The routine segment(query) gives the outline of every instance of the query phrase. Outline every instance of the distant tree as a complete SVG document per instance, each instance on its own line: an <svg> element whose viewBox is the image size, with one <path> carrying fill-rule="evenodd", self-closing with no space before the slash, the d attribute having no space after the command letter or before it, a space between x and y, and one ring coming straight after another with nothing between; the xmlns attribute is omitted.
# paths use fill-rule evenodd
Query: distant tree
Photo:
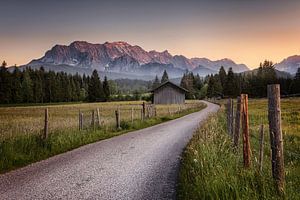
<svg viewBox="0 0 300 200"><path fill-rule="evenodd" d="M4 69L7 65L6 61L3 61L1 65L1 67L4 67Z"/></svg>
<svg viewBox="0 0 300 200"><path fill-rule="evenodd" d="M12 84L11 93L12 94L10 103L22 103L23 99L22 100L21 89L21 80L22 74L18 68L15 68L12 74L12 78L13 80Z"/></svg>
<svg viewBox="0 0 300 200"><path fill-rule="evenodd" d="M10 103L11 99L11 75L8 71L6 67L7 64L4 60L0 68L0 103Z"/></svg>
<svg viewBox="0 0 300 200"><path fill-rule="evenodd" d="M23 74L23 78L21 86L22 96L23 102L24 102L28 103L33 102L33 85L32 80L29 73L29 69L26 69Z"/></svg>
<svg viewBox="0 0 300 200"><path fill-rule="evenodd" d="M111 80L108 80L110 92L111 95L116 95L118 92L118 87L115 81Z"/></svg>
<svg viewBox="0 0 300 200"><path fill-rule="evenodd" d="M93 102L100 101L98 100L102 99L102 86L97 70L94 70L90 79L88 87L88 101Z"/></svg>
<svg viewBox="0 0 300 200"><path fill-rule="evenodd" d="M217 75L213 75L209 76L208 81L207 89L206 93L207 91L207 96L211 98L212 97L216 97L221 95L222 94L222 90L221 81L220 83L219 75L215 74Z"/></svg>
<svg viewBox="0 0 300 200"><path fill-rule="evenodd" d="M192 99L196 98L195 93L196 89L194 84L195 82L195 78L192 72L186 72L183 76L181 80L180 86L188 90L188 92L186 96L187 99Z"/></svg>
<svg viewBox="0 0 300 200"><path fill-rule="evenodd" d="M293 80L292 81L290 88L290 92L293 94L299 94L300 92L300 67L299 69L298 67L297 72Z"/></svg>
<svg viewBox="0 0 300 200"><path fill-rule="evenodd" d="M225 70L223 66L222 65L219 71L219 76L223 92L224 93L225 86L227 78L227 75Z"/></svg>
<svg viewBox="0 0 300 200"><path fill-rule="evenodd" d="M237 96L239 94L239 90L237 82L237 79L234 73L233 72L232 68L230 67L228 71L224 88L224 94L231 97Z"/></svg>
<svg viewBox="0 0 300 200"><path fill-rule="evenodd" d="M158 77L157 74L154 80L152 85L152 89L157 88L160 84L160 82Z"/></svg>
<svg viewBox="0 0 300 200"><path fill-rule="evenodd" d="M163 75L161 81L161 83L163 83L169 80L169 78L166 70L164 70Z"/></svg>
<svg viewBox="0 0 300 200"><path fill-rule="evenodd" d="M107 101L108 101L111 93L110 94L110 89L108 81L106 76L104 77L103 86L104 100Z"/></svg>

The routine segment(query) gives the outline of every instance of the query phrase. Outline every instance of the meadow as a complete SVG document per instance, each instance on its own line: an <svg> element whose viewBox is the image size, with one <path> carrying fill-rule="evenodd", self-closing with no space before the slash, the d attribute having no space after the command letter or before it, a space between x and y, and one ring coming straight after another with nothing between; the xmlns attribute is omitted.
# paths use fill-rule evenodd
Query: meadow
<svg viewBox="0 0 300 200"><path fill-rule="evenodd" d="M284 154L286 185L284 194L279 194L275 189L271 173L270 146L268 127L267 108L267 99L249 99L249 111L251 155L251 168L248 170L243 168L242 142L240 138L239 148L236 153L232 147L232 138L227 134L225 110L223 105L219 112L211 117L202 127L197 130L195 135L187 147L184 153L179 177L178 198L181 199L263 199L300 199L299 189L300 187L300 98L281 99L282 120L282 124L284 143ZM259 155L259 126L264 123L264 132L265 136L263 166L262 172L259 171L258 159ZM219 101L221 105L226 101Z"/></svg>
<svg viewBox="0 0 300 200"><path fill-rule="evenodd" d="M78 147L83 145L105 139L131 131L147 127L173 119L177 118L190 113L198 111L204 108L205 104L195 101L188 101L183 105L156 105L156 116L148 117L148 113L146 108L146 118L141 120L142 101L129 101L127 102L82 103L72 104L30 106L10 107L0 107L0 173L2 173L49 157ZM49 109L49 136L46 140L42 138L42 134L44 126L44 116L45 108ZM92 111L99 108L100 120L100 126L96 117L96 127L91 127L92 119ZM115 112L118 108L120 110L121 124L121 129L116 129L116 123ZM84 129L79 132L79 112L83 112L83 121ZM131 117L132 108L133 110L133 123Z"/></svg>

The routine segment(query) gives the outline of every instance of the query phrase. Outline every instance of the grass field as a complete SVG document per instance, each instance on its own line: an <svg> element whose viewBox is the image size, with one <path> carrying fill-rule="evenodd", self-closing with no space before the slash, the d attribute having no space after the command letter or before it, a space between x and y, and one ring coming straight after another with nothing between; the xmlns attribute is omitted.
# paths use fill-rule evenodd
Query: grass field
<svg viewBox="0 0 300 200"><path fill-rule="evenodd" d="M300 98L293 98L289 99L282 99L281 103L284 144L286 187L284 196L279 196L277 192L274 188L274 184L271 173L270 151L267 112L267 99L253 100L249 99L249 113L252 159L251 169L247 170L243 169L242 143L240 139L239 150L236 154L232 148L232 140L226 132L226 121L224 109L223 107L218 114L212 116L202 127L197 130L196 134L187 147L183 155L182 166L180 172L178 195L178 199L263 199L300 199L299 189L300 187ZM258 137L260 124L264 124L265 130L264 163L262 174L258 170Z"/></svg>
<svg viewBox="0 0 300 200"><path fill-rule="evenodd" d="M157 105L157 117L153 117L142 121L141 118L142 101L135 102L118 102L96 103L67 104L63 105L32 106L20 107L0 107L0 173L38 161L49 157L78 147L90 143L125 133L129 131L140 129L179 117L200 110L206 106L198 101L187 101L185 105L177 106L179 105ZM44 111L46 107L49 109L49 136L46 140L42 139L41 134L43 130L44 123ZM92 110L100 109L100 116L101 126L94 129L91 126ZM84 128L83 132L78 130L78 121L79 110L84 113ZM121 124L121 130L116 130L115 111L120 108ZM131 124L131 113L132 107L134 110L134 120Z"/></svg>

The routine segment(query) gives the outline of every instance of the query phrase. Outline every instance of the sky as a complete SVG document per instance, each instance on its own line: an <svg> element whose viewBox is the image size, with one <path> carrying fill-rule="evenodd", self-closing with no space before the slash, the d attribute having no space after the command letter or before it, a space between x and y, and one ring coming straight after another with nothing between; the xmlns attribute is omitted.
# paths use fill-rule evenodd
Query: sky
<svg viewBox="0 0 300 200"><path fill-rule="evenodd" d="M100 43L118 41L125 41L133 45L138 45L147 50L156 50L160 51L167 50L174 55L183 55L189 58L194 57L206 57L213 60L229 58L238 63L243 63L252 68L257 67L263 60L268 59L274 62L279 62L288 56L300 54L300 1L294 0L167 0L84 0L0 0L0 61L4 60L10 65L19 65L26 64L32 60L42 57L46 51L50 49L56 44L68 45L73 41L87 41L93 43Z"/></svg>

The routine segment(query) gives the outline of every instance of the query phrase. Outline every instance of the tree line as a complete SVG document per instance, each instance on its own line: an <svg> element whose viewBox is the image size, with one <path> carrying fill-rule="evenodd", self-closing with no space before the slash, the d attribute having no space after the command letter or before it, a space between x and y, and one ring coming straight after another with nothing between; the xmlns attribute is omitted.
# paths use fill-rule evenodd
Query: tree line
<svg viewBox="0 0 300 200"><path fill-rule="evenodd" d="M260 63L260 67L257 69L252 71L240 73L234 73L232 68L229 68L227 73L222 65L219 71L217 74L212 74L202 78L197 74L195 75L191 72L186 72L181 79L180 86L190 91L186 94L186 99L202 99L206 97L210 98L215 97L235 97L243 93L247 93L250 97L261 98L267 96L267 84L280 84L281 91L281 95L293 95L295 94L300 95L300 69L299 67L295 77L284 76L284 77L277 75L272 61L265 60L263 63ZM161 81L160 82L157 76L153 82L153 88L158 86L166 80L164 78L169 76L165 70Z"/></svg>
<svg viewBox="0 0 300 200"><path fill-rule="evenodd" d="M15 68L13 72L9 72L4 61L0 68L0 103L39 103L60 102L83 101L95 102L96 101L108 101L111 93L109 83L106 76L102 82L99 77L98 73L95 69L91 76L81 76L77 74L72 75L62 72L45 71L43 67L37 70L35 70L28 68L21 70Z"/></svg>
<svg viewBox="0 0 300 200"><path fill-rule="evenodd" d="M251 97L256 97L261 98L267 96L267 84L280 84L281 88L281 94L284 95L300 94L300 67L298 70L294 78L288 77L289 76L283 77L277 76L274 66L273 62L267 60L262 63L258 69L251 72L237 73L233 73L232 67L226 72L223 67L220 68L219 73L214 75L210 75L206 77L207 89L207 97L235 97L242 93L247 93Z"/></svg>

